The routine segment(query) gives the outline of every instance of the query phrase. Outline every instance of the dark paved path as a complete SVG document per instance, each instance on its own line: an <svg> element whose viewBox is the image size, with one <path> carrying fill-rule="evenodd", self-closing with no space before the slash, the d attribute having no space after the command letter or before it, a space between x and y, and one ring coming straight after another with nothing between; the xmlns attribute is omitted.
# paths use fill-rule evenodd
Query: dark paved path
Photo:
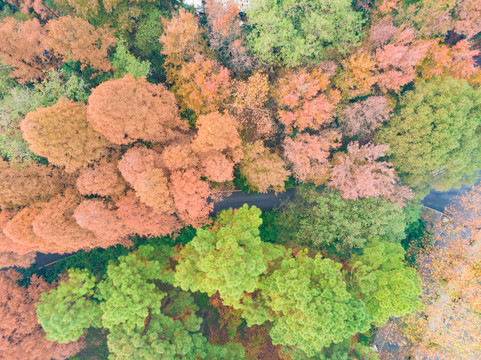
<svg viewBox="0 0 481 360"><path fill-rule="evenodd" d="M288 189L286 192L277 194L270 192L265 194L243 193L239 191L234 192L231 196L226 198L221 201L216 203L214 207L214 213L224 209L241 207L245 203L259 207L263 211L272 209L280 205L282 201L294 196L294 189ZM446 205L450 202L452 198L467 191L470 187L463 186L461 189L452 189L445 192L431 191L429 195L423 200L423 205L434 209L443 212ZM59 255L57 254L44 254L38 253L36 260L37 266L43 266L65 257L72 255L70 254Z"/></svg>

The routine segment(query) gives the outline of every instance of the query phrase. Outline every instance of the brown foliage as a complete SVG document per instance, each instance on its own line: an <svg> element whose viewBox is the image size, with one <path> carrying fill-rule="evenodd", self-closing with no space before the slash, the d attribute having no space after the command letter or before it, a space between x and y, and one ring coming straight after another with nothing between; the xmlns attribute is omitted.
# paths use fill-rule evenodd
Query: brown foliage
<svg viewBox="0 0 481 360"><path fill-rule="evenodd" d="M36 310L35 304L39 299L42 292L46 292L53 288L56 284L49 284L35 275L31 276L30 285L26 288L20 287L16 282L21 276L14 270L2 271L0 275L0 317L2 320L0 326L0 358L7 360L21 360L25 359L34 360L59 360L69 358L81 350L85 345L84 339L67 344L61 344L47 340L45 337L45 333L37 321Z"/></svg>
<svg viewBox="0 0 481 360"><path fill-rule="evenodd" d="M274 123L267 105L269 90L268 75L257 72L245 81L240 81L236 84L234 92L235 97L233 104L229 104L231 113L234 114L239 124L240 131L243 138L250 143L263 138L268 138L274 134Z"/></svg>
<svg viewBox="0 0 481 360"><path fill-rule="evenodd" d="M86 195L114 196L118 196L122 194L126 187L126 183L121 177L116 163L106 161L105 159L91 166L85 167L81 169L78 177L76 183L77 188L81 194Z"/></svg>
<svg viewBox="0 0 481 360"><path fill-rule="evenodd" d="M71 181L70 177L64 174L58 169L41 165L31 164L22 169L11 167L0 169L0 206L2 209L28 205L37 201L45 201L62 191Z"/></svg>
<svg viewBox="0 0 481 360"><path fill-rule="evenodd" d="M178 219L174 215L165 213L161 214L156 213L153 209L144 204L135 194L132 190L127 195L121 198L116 204L117 207L116 214L129 229L131 232L141 236L163 236L175 232L181 228L181 225Z"/></svg>
<svg viewBox="0 0 481 360"><path fill-rule="evenodd" d="M101 243L104 239L100 238L97 239L93 233L79 226L73 216L74 211L81 201L80 195L69 189L64 195L59 195L44 206L42 211L36 215L32 222L33 231L38 236L48 241L50 247L47 252L64 253L74 252L82 249L87 250L100 246L103 247Z"/></svg>
<svg viewBox="0 0 481 360"><path fill-rule="evenodd" d="M329 186L340 190L342 198L356 200L360 198L369 197L383 197L395 201L404 206L404 200L412 198L413 194L409 188L398 184L399 179L394 170L391 163L385 162L376 162L377 159L384 156L384 153L389 150L389 146L369 144L360 146L358 142L353 142L348 145L347 154L340 153L335 156L333 160L333 166L330 177Z"/></svg>
<svg viewBox="0 0 481 360"><path fill-rule="evenodd" d="M467 38L471 38L481 32L481 3L477 0L457 0L455 9L457 17L457 21L455 23L455 30L459 33L464 34Z"/></svg>
<svg viewBox="0 0 481 360"><path fill-rule="evenodd" d="M168 182L167 178L166 178L162 169L156 168L158 169L150 169L143 172L138 175L134 188L141 201L153 209L156 213L173 213L174 209L172 198L169 193Z"/></svg>
<svg viewBox="0 0 481 360"><path fill-rule="evenodd" d="M330 122L332 118L335 106L340 100L340 94L338 90L329 90L329 75L324 73L319 68L310 72L303 69L289 73L279 81L278 87L279 109L279 114L281 122L289 129L297 128L302 131L307 128L316 129L320 126Z"/></svg>
<svg viewBox="0 0 481 360"><path fill-rule="evenodd" d="M208 184L201 180L199 171L191 170L173 172L170 177L169 188L173 198L175 206L177 210L177 214L186 225L191 225L195 227L201 226L207 221L209 213L213 210L213 203L208 201L211 195L211 190Z"/></svg>
<svg viewBox="0 0 481 360"><path fill-rule="evenodd" d="M54 244L36 235L33 230L33 222L36 216L40 214L47 203L36 203L23 209L10 220L3 228L3 233L16 245L11 249L20 254L25 254L34 251L46 253L50 252L55 248Z"/></svg>
<svg viewBox="0 0 481 360"><path fill-rule="evenodd" d="M127 237L130 232L118 217L114 211L109 209L103 201L98 199L93 199L91 200L83 200L80 204L74 211L73 216L78 224L83 228L92 232L99 241L98 247L106 248L112 245L120 244L131 247L132 243Z"/></svg>
<svg viewBox="0 0 481 360"><path fill-rule="evenodd" d="M343 91L343 94L349 98L353 98L359 96L371 94L371 88L376 82L374 74L375 64L370 54L366 51L360 50L349 57L343 64L344 71L342 72L337 80L338 87Z"/></svg>
<svg viewBox="0 0 481 360"><path fill-rule="evenodd" d="M192 143L192 147L196 153L207 152L213 150L222 152L229 156L235 163L239 162L242 158L241 140L237 131L235 118L227 114L222 114L218 112L214 112L206 115L199 116L197 123L198 131L196 137Z"/></svg>
<svg viewBox="0 0 481 360"><path fill-rule="evenodd" d="M16 78L22 84L31 80L42 79L46 75L42 72L52 66L51 61L45 54L45 50L47 50L46 41L47 34L37 19L35 18L22 22L18 22L12 18L5 18L0 25L0 56L3 64L13 67L13 71L9 74L12 78Z"/></svg>
<svg viewBox="0 0 481 360"><path fill-rule="evenodd" d="M131 186L135 186L138 176L145 171L157 168L161 168L163 164L161 155L155 151L144 146L136 146L126 151L118 163L118 168L124 179L129 182Z"/></svg>
<svg viewBox="0 0 481 360"><path fill-rule="evenodd" d="M126 75L124 78L106 81L93 90L89 100L89 105L87 111L87 119L92 126L112 142L118 144L128 144L140 139L155 142L164 142L173 138L182 130L188 130L188 124L181 119L174 96L162 84L156 85L150 83L144 78L136 79L131 75Z"/></svg>
<svg viewBox="0 0 481 360"><path fill-rule="evenodd" d="M204 114L218 110L223 104L230 94L230 75L228 69L224 67L215 61L200 54L196 54L192 61L183 64L179 71L173 71L174 89L178 97L184 106L184 108L188 108L192 110L197 114Z"/></svg>
<svg viewBox="0 0 481 360"><path fill-rule="evenodd" d="M159 40L162 45L162 53L167 56L166 63L176 66L180 65L187 61L191 60L195 54L201 51L200 38L201 33L196 19L193 13L187 12L182 8L180 8L178 13L170 19L162 18L164 32Z"/></svg>
<svg viewBox="0 0 481 360"><path fill-rule="evenodd" d="M288 137L284 140L284 154L291 164L294 175L299 182L312 182L318 185L325 183L328 179L331 166L328 162L331 150L340 146L340 137L338 133L331 131L324 132L319 135L313 135L305 133L298 134L294 140Z"/></svg>
<svg viewBox="0 0 481 360"><path fill-rule="evenodd" d="M8 254L9 253L15 251L15 254L11 256L5 255L7 259L12 258L17 256L18 258L27 257L29 253L30 255L32 250L31 246L19 244L12 241L3 231L4 228L8 223L14 216L16 212L12 211L3 210L0 214L0 252Z"/></svg>
<svg viewBox="0 0 481 360"><path fill-rule="evenodd" d="M81 63L82 70L88 65L94 69L107 72L113 68L108 59L108 49L115 44L115 38L106 25L104 28L96 28L85 20L68 15L49 21L45 27L48 32L47 45L66 62L73 60Z"/></svg>
<svg viewBox="0 0 481 360"><path fill-rule="evenodd" d="M15 252L11 251L7 251L3 252L0 252L0 269L16 266L14 267L21 267L26 268L30 266L31 264L35 262L36 254L35 252L31 252L26 254L21 255Z"/></svg>
<svg viewBox="0 0 481 360"><path fill-rule="evenodd" d="M256 143L246 146L244 150L244 157L241 163L240 171L248 184L252 189L262 193L266 192L271 188L275 191L285 191L285 183L288 179L290 172L286 169L286 165L283 159L277 154L272 152L263 146L262 142L258 141Z"/></svg>
<svg viewBox="0 0 481 360"><path fill-rule="evenodd" d="M171 171L180 170L185 170L189 168L194 168L198 166L199 160L191 148L190 144L185 145L173 144L163 149L161 156L163 162L165 167Z"/></svg>
<svg viewBox="0 0 481 360"><path fill-rule="evenodd" d="M64 166L66 171L71 173L108 153L106 147L110 143L86 121L87 113L86 105L82 103L76 103L71 100L61 98L56 105L44 108L38 108L27 115L20 125L24 139L28 142L32 151L39 156L46 157L50 163L60 166Z"/></svg>

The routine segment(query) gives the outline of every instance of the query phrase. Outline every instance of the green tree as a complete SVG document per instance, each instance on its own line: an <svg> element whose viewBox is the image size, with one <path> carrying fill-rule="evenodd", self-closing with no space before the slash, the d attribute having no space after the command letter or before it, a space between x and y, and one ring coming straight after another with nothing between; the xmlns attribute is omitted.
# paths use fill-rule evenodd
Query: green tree
<svg viewBox="0 0 481 360"><path fill-rule="evenodd" d="M366 310L373 319L373 323L378 326L384 325L391 316L399 317L422 309L420 297L421 291L421 281L415 269L406 266L404 260L405 252L402 246L377 239L369 242L365 247L362 255L353 255L351 269L354 287L352 288L359 293L366 305Z"/></svg>
<svg viewBox="0 0 481 360"><path fill-rule="evenodd" d="M127 74L130 74L137 78L149 75L151 65L149 61L142 61L138 59L133 55L129 51L127 45L123 42L119 42L116 47L116 51L114 55L112 60L112 64L115 69L114 74L114 78L121 78Z"/></svg>
<svg viewBox="0 0 481 360"><path fill-rule="evenodd" d="M310 356L320 355L325 347L329 346L332 342L337 343L350 338L358 332L366 332L370 327L371 319L366 312L364 304L361 300L357 300L349 293L341 271L341 264L317 254L314 259L302 252L294 258L283 260L279 269L263 280L261 286L263 298L267 306L275 314L270 334L273 344L279 344Z"/></svg>
<svg viewBox="0 0 481 360"><path fill-rule="evenodd" d="M68 280L63 282L56 288L47 293L43 293L36 305L38 320L45 331L47 339L61 343L66 343L78 340L88 327L101 327L100 317L101 313L99 304L95 299L96 278L87 270L71 269L68 275Z"/></svg>
<svg viewBox="0 0 481 360"><path fill-rule="evenodd" d="M176 267L175 284L185 290L205 292L210 296L218 291L225 305L240 308L240 299L244 296L244 292L252 293L257 289L260 276L267 272L269 262L283 255L285 251L282 247L262 242L259 235L259 227L262 222L260 209L254 206L250 208L245 203L242 208L235 210L230 209L223 211L219 214L213 227L209 229L198 229L196 237L181 250L177 257L179 262Z"/></svg>
<svg viewBox="0 0 481 360"><path fill-rule="evenodd" d="M391 149L390 159L406 183L420 188L433 187L438 190L445 190L465 183L474 181L474 171L481 168L481 134L480 130L481 118L481 88L473 88L464 80L457 80L449 78L435 78L417 84L415 89L406 93L400 100L396 114L390 122L388 126L379 133L376 140L380 143L389 145Z"/></svg>
<svg viewBox="0 0 481 360"><path fill-rule="evenodd" d="M332 253L342 256L346 256L354 249L359 249L363 247L367 239L377 236L384 236L394 242L400 242L405 236L404 230L406 225L405 212L398 204L381 199L373 198L364 198L357 200L345 200L337 193L328 191L320 192L311 187L303 187L298 189L298 194L294 200L284 204L283 209L276 221L281 241L311 246L320 249L325 249Z"/></svg>
<svg viewBox="0 0 481 360"><path fill-rule="evenodd" d="M329 0L321 1L299 0L255 0L250 2L250 7L248 11L248 16L251 26L251 31L248 37L248 41L252 52L263 62L267 64L283 63L289 66L294 66L306 64L333 57L338 53L345 55L352 47L357 45L359 41L359 35L363 22L361 14L353 11L350 0Z"/></svg>

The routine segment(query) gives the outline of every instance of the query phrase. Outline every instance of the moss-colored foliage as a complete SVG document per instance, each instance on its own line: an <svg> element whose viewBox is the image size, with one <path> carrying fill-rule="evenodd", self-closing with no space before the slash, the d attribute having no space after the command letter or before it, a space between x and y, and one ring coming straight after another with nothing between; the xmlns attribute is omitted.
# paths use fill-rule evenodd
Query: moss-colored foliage
<svg viewBox="0 0 481 360"><path fill-rule="evenodd" d="M289 66L294 66L307 64L332 57L339 53L344 55L359 42L359 35L363 22L361 18L361 14L354 11L349 0L328 0L324 1L296 0L255 0L250 2L250 7L247 14L252 27L248 40L251 50L264 64L279 64L283 63Z"/></svg>
<svg viewBox="0 0 481 360"><path fill-rule="evenodd" d="M311 187L300 187L297 195L293 201L285 203L276 223L278 229L280 241L312 246L344 257L349 255L353 250L362 248L367 239L377 236L384 236L393 242L400 242L405 236L405 214L399 205L382 199L370 198L365 198L357 200L345 200L337 193L327 191L321 192Z"/></svg>
<svg viewBox="0 0 481 360"><path fill-rule="evenodd" d="M393 244L377 239L369 242L365 247L362 255L355 255L352 259L352 270L355 290L359 291L366 306L366 310L373 319L373 323L378 326L384 325L391 316L399 317L415 311L421 310L421 281L415 269L406 266L404 260L405 252L400 244Z"/></svg>
<svg viewBox="0 0 481 360"><path fill-rule="evenodd" d="M369 329L371 320L366 311L363 302L352 297L348 290L340 270L342 265L329 259L323 259L320 254L312 258L303 253L299 253L295 259L287 259L282 261L280 268L262 282L262 294L266 301L267 306L276 314L270 334L273 344L280 344L303 352L308 356L313 356L320 353L333 342L338 343L349 338L358 332L363 332Z"/></svg>
<svg viewBox="0 0 481 360"><path fill-rule="evenodd" d="M57 288L52 290L48 293L43 293L37 305L37 315L42 328L45 330L47 339L61 343L65 343L77 340L89 326L100 327L100 318L101 312L98 302L93 300L96 281L93 275L87 270L73 269L69 271L69 276L68 280L61 283Z"/></svg>
<svg viewBox="0 0 481 360"><path fill-rule="evenodd" d="M179 252L175 276L175 285L185 290L205 292L210 296L218 291L225 305L240 307L239 301L243 296L245 292L251 293L256 290L260 276L267 271L268 262L280 257L283 253L282 248L262 242L259 236L259 227L262 222L260 218L261 211L254 206L250 208L245 204L242 208L235 210L230 209L222 212L218 215L215 225L210 229L198 229L196 237Z"/></svg>
<svg viewBox="0 0 481 360"><path fill-rule="evenodd" d="M431 80L419 83L414 90L408 92L401 98L395 115L387 127L380 132L377 138L377 142L391 146L390 159L405 182L412 186L425 187L431 186L438 190L445 190L466 183L474 182L474 171L481 167L481 135L479 128L481 121L481 89L472 87L464 80L457 80L449 78L435 78Z"/></svg>

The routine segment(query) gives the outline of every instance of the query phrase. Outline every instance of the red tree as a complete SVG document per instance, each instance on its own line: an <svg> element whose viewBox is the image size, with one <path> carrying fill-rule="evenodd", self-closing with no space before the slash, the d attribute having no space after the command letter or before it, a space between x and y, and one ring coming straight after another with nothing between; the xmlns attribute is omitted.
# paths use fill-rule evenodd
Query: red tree
<svg viewBox="0 0 481 360"><path fill-rule="evenodd" d="M295 72L291 72L279 81L279 115L282 122L290 129L295 128L302 130L308 128L317 129L321 126L331 121L335 107L341 98L338 90L328 90L329 80L329 75L324 73L320 70L308 71L301 69Z"/></svg>
<svg viewBox="0 0 481 360"><path fill-rule="evenodd" d="M333 167L330 178L329 186L340 190L342 197L348 199L355 200L359 198L370 197L384 197L404 205L404 200L412 198L412 192L408 187L397 184L399 180L391 163L385 162L376 162L377 159L384 156L384 153L389 150L389 146L369 144L360 147L358 142L354 142L348 145L348 150L347 154L336 154L333 160Z"/></svg>
<svg viewBox="0 0 481 360"><path fill-rule="evenodd" d="M213 203L208 201L210 196L212 195L209 185L200 179L200 173L196 170L187 170L185 171L175 171L170 177L170 181L169 188L174 200L174 203L177 210L177 214L186 225L191 225L195 227L201 226L203 224L207 221L209 213L213 210Z"/></svg>
<svg viewBox="0 0 481 360"><path fill-rule="evenodd" d="M200 168L201 174L209 180L215 182L221 182L230 181L234 179L234 163L221 153L216 151L210 151L202 154L200 162Z"/></svg>
<svg viewBox="0 0 481 360"><path fill-rule="evenodd" d="M47 340L45 337L45 333L37 321L36 310L35 304L39 299L42 292L46 292L53 288L56 284L48 284L42 279L33 274L30 280L30 285L26 288L20 287L16 281L20 279L20 275L13 270L9 270L0 272L0 317L2 320L0 326L0 352L2 359L9 360L31 359L32 360L59 360L68 358L74 355L82 349L85 345L84 339L67 344L61 344Z"/></svg>
<svg viewBox="0 0 481 360"><path fill-rule="evenodd" d="M144 171L162 167L163 164L161 155L155 151L144 146L136 146L126 151L118 163L118 168L124 179L129 182L131 186L135 186L138 176Z"/></svg>
<svg viewBox="0 0 481 360"><path fill-rule="evenodd" d="M178 231L182 226L180 222L175 215L163 213L164 214L159 214L142 202L140 200L133 191L130 191L116 203L117 208L116 213L125 225L129 228L131 232L141 236L163 236Z"/></svg>
<svg viewBox="0 0 481 360"><path fill-rule="evenodd" d="M321 185L327 181L329 176L330 166L328 159L331 150L338 147L340 138L339 134L335 132L326 132L319 135L311 135L306 133L298 134L293 141L289 136L284 140L284 156L288 159L292 166L293 173L297 180L301 182L312 182L317 185Z"/></svg>
<svg viewBox="0 0 481 360"><path fill-rule="evenodd" d="M83 200L80 204L74 211L73 216L79 226L92 232L99 241L99 247L106 248L112 245L121 244L125 246L131 246L132 242L128 238L130 231L117 216L115 212L107 207L107 205L102 201L98 199L93 199L91 200Z"/></svg>
<svg viewBox="0 0 481 360"><path fill-rule="evenodd" d="M178 135L180 130L188 130L188 124L180 118L178 108L174 97L163 84L155 85L150 83L144 78L136 79L131 75L127 75L123 78L104 82L92 90L87 111L87 119L94 128L112 142L118 144L128 144L140 139L155 142L164 142L173 138Z"/></svg>
<svg viewBox="0 0 481 360"><path fill-rule="evenodd" d="M389 121L390 115L390 110L386 98L381 96L372 96L364 100L350 105L345 108L342 113L343 127L346 135L353 136L358 135L361 139L369 138L375 130L381 126L383 122Z"/></svg>
<svg viewBox="0 0 481 360"><path fill-rule="evenodd" d="M85 167L81 169L78 177L76 183L77 188L81 194L86 195L115 196L119 196L124 192L126 185L120 174L116 163L103 160L91 166Z"/></svg>

